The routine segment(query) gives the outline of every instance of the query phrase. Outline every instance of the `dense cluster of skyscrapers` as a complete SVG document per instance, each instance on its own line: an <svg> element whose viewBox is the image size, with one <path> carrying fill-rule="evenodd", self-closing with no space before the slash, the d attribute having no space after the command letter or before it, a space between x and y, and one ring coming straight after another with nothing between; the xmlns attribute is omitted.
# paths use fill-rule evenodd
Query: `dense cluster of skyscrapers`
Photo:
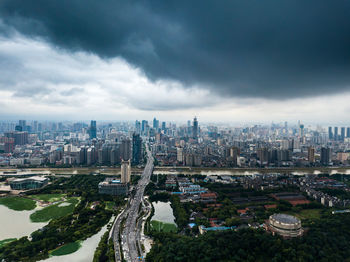
<svg viewBox="0 0 350 262"><path fill-rule="evenodd" d="M17 122L6 121L0 122L0 165L21 166L53 165L58 166L89 166L93 165L108 166L122 165L124 161L129 161L131 165L139 165L143 163L143 139L149 140L152 151L159 165L170 166L227 167L282 167L332 165L347 165L349 160L350 134L350 128L340 127L340 133L337 127L325 129L321 126L311 127L299 122L295 125L289 126L287 122L281 124L257 125L238 127L222 124L200 124L195 116L192 121L188 120L185 124L161 121L155 118L151 121L145 120L130 122L120 122L114 123L102 122L98 124L94 119L90 123L78 122L42 122L21 120Z"/></svg>

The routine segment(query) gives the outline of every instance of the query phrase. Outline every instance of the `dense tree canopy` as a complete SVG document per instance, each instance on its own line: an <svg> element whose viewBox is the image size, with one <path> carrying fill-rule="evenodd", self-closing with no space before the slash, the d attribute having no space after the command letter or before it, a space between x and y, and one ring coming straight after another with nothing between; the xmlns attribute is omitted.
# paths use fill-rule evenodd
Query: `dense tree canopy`
<svg viewBox="0 0 350 262"><path fill-rule="evenodd" d="M280 237L269 234L262 230L243 229L238 231L210 232L195 238L191 237L164 233L155 234L156 243L147 257L147 261L220 261L300 261L350 261L350 216L346 214L343 215L331 216L315 222L309 229L304 237L286 240Z"/></svg>

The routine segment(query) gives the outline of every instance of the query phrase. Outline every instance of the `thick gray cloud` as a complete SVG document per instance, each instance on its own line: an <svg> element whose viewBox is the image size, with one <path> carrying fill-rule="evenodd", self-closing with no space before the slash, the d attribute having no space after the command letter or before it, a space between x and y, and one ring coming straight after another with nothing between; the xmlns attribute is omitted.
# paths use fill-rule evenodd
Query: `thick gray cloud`
<svg viewBox="0 0 350 262"><path fill-rule="evenodd" d="M106 59L120 56L144 71L151 80L168 79L179 80L186 86L199 86L210 89L221 95L237 97L289 98L340 92L350 89L350 2L345 0L334 1L324 0L308 0L292 1L282 0L214 1L132 0L119 1L107 0L102 1L88 0L37 0L33 1L4 0L0 1L0 15L7 27L13 27L23 34L42 37L57 47L73 51L81 50L94 53ZM0 31L8 34L10 30L0 26Z"/></svg>

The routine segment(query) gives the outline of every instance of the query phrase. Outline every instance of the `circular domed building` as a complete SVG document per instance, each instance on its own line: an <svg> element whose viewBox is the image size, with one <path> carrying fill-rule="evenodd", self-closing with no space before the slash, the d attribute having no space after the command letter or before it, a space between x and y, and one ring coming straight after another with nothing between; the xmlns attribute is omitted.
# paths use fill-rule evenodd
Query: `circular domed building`
<svg viewBox="0 0 350 262"><path fill-rule="evenodd" d="M269 217L269 219L267 223L268 230L275 234L275 233L287 238L300 236L304 233L302 228L300 219L294 216L285 214L274 214Z"/></svg>

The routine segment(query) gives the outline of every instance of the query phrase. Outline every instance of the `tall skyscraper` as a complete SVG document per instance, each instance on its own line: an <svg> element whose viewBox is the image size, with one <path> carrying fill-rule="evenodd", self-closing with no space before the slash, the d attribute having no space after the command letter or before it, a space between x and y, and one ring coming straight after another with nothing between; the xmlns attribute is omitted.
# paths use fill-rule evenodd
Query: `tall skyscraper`
<svg viewBox="0 0 350 262"><path fill-rule="evenodd" d="M192 129L191 122L189 119L187 122L187 135L190 137L192 134Z"/></svg>
<svg viewBox="0 0 350 262"><path fill-rule="evenodd" d="M164 132L166 129L166 122L162 122L162 127L161 128Z"/></svg>
<svg viewBox="0 0 350 262"><path fill-rule="evenodd" d="M196 116L193 121L193 128L192 135L193 139L198 139L198 130L199 132L198 127L198 122Z"/></svg>
<svg viewBox="0 0 350 262"><path fill-rule="evenodd" d="M121 156L122 160L126 161L130 160L131 156L131 142L129 138L122 140L121 149Z"/></svg>
<svg viewBox="0 0 350 262"><path fill-rule="evenodd" d="M230 150L230 156L233 162L232 161L233 166L237 166L237 159L240 153L240 149L236 147L231 147Z"/></svg>
<svg viewBox="0 0 350 262"><path fill-rule="evenodd" d="M300 127L299 132L299 136L302 138L304 135L304 125L302 124L300 124L299 129Z"/></svg>
<svg viewBox="0 0 350 262"><path fill-rule="evenodd" d="M350 136L350 127L347 127L346 137L349 138Z"/></svg>
<svg viewBox="0 0 350 262"><path fill-rule="evenodd" d="M121 166L121 182L124 183L129 183L131 179L131 171L130 160L128 161L122 161Z"/></svg>
<svg viewBox="0 0 350 262"><path fill-rule="evenodd" d="M141 122L137 120L135 122L135 129L137 134L141 134Z"/></svg>
<svg viewBox="0 0 350 262"><path fill-rule="evenodd" d="M96 121L92 120L91 121L90 128L89 132L90 130L89 134L90 132L90 139L92 139L96 138L97 130L96 125Z"/></svg>
<svg viewBox="0 0 350 262"><path fill-rule="evenodd" d="M183 162L184 156L183 148L179 147L177 147L177 161L181 163Z"/></svg>
<svg viewBox="0 0 350 262"><path fill-rule="evenodd" d="M153 120L153 127L157 132L159 128L159 119L158 121L155 117Z"/></svg>
<svg viewBox="0 0 350 262"><path fill-rule="evenodd" d="M132 164L134 165L139 165L142 159L142 140L139 134L133 134L132 141Z"/></svg>
<svg viewBox="0 0 350 262"><path fill-rule="evenodd" d="M345 127L341 127L341 135L340 139L343 141L344 141L345 135Z"/></svg>
<svg viewBox="0 0 350 262"><path fill-rule="evenodd" d="M329 165L331 158L331 149L327 147L328 148L322 147L321 150L321 164L325 165Z"/></svg>
<svg viewBox="0 0 350 262"><path fill-rule="evenodd" d="M269 153L267 148L258 148L257 153L258 158L260 162L260 165L263 165L268 163Z"/></svg>
<svg viewBox="0 0 350 262"><path fill-rule="evenodd" d="M315 149L313 147L309 147L308 150L308 160L310 163L314 163L315 161Z"/></svg>
<svg viewBox="0 0 350 262"><path fill-rule="evenodd" d="M330 141L331 139L332 141L333 137L332 127L328 127L328 135Z"/></svg>
<svg viewBox="0 0 350 262"><path fill-rule="evenodd" d="M19 126L21 126L22 130L19 131L26 131L26 120L19 120Z"/></svg>
<svg viewBox="0 0 350 262"><path fill-rule="evenodd" d="M334 140L338 140L338 127L334 127L334 135L333 136Z"/></svg>
<svg viewBox="0 0 350 262"><path fill-rule="evenodd" d="M33 131L36 132L38 131L38 121L34 121L33 124Z"/></svg>
<svg viewBox="0 0 350 262"><path fill-rule="evenodd" d="M148 125L148 121L146 120L142 120L141 130L144 135L146 132L147 127Z"/></svg>

